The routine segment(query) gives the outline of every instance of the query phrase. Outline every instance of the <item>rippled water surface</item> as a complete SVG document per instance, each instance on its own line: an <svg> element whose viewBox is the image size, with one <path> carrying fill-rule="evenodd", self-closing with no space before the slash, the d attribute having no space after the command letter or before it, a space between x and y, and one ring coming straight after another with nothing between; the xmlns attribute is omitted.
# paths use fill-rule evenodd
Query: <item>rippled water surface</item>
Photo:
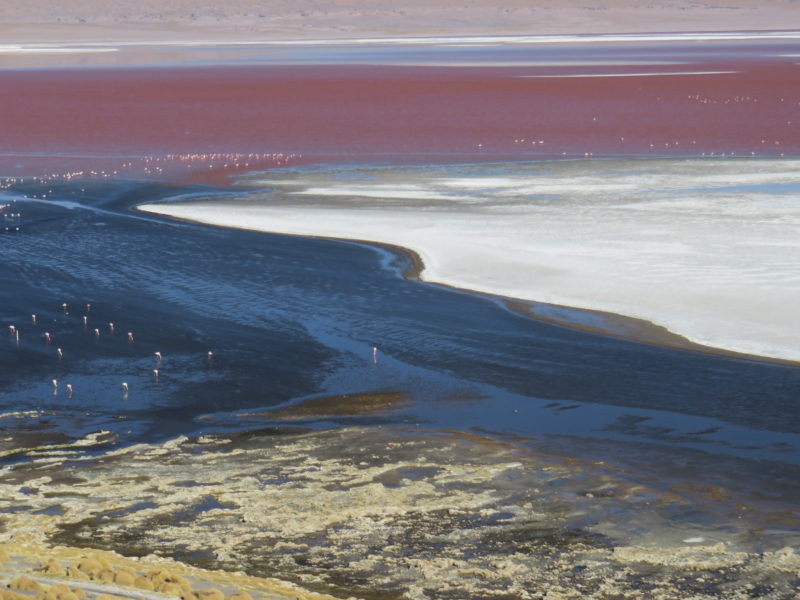
<svg viewBox="0 0 800 600"><path fill-rule="evenodd" d="M238 411L302 401L306 397L396 391L411 399L397 410L362 417L367 422L407 422L438 427L483 428L506 434L567 434L674 445L795 463L800 425L793 403L800 376L798 368L682 352L589 334L520 317L493 299L405 280L399 274L407 259L384 249L350 243L232 231L180 223L129 211L131 204L177 193L164 187L101 183L83 193L70 185L57 190L55 202L15 202L21 216L21 231L0 236L3 252L0 317L2 321L0 395L5 411L42 411L37 427L73 434L102 427L134 439L150 440L220 427L253 426ZM338 418L328 414L302 423L327 423ZM15 325L20 334L17 342L7 325Z"/></svg>

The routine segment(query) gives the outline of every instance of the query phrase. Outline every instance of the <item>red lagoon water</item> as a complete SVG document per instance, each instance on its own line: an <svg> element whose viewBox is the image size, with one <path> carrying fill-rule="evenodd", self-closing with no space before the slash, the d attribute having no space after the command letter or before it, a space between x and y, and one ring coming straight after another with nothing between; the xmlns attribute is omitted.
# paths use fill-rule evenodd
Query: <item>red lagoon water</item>
<svg viewBox="0 0 800 600"><path fill-rule="evenodd" d="M148 167L143 158L150 156L226 153L215 167L233 168L234 158L250 153L271 154L262 164L275 164L271 153L302 154L305 160L404 162L410 161L522 159L536 157L600 155L800 155L800 67L790 61L730 65L659 66L539 68L335 66L273 66L7 71L0 73L0 175L31 174L78 169L116 170L142 174ZM208 167L184 158L169 161L150 173L156 176ZM657 71L736 71L711 74L643 76ZM629 76L596 76L626 72Z"/></svg>

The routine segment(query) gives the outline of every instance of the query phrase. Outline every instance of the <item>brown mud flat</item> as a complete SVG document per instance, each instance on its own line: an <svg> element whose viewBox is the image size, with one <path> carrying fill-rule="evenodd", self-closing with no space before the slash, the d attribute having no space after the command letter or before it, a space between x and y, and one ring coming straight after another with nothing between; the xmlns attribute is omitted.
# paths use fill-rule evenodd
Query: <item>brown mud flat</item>
<svg viewBox="0 0 800 600"><path fill-rule="evenodd" d="M140 445L113 450L98 456L40 456L29 462L5 466L0 474L0 543L41 549L39 569L54 557L65 571L70 563L58 553L87 554L88 548L125 554L126 567L168 557L178 569L203 569L200 580L209 572L255 597L251 578L274 577L320 593L368 598L613 598L696 599L793 598L800 590L800 556L791 545L758 551L747 545L763 530L798 531L797 508L751 506L746 495L719 485L682 482L666 487L607 464L565 459L530 451L521 445L480 435L387 428L297 432L254 431L228 436L181 437L159 445Z"/></svg>
<svg viewBox="0 0 800 600"><path fill-rule="evenodd" d="M239 413L239 417L263 417L273 420L290 420L297 419L358 416L372 416L390 413L408 406L412 403L412 398L406 394L399 392L366 392L341 395L312 397L290 405L257 413Z"/></svg>

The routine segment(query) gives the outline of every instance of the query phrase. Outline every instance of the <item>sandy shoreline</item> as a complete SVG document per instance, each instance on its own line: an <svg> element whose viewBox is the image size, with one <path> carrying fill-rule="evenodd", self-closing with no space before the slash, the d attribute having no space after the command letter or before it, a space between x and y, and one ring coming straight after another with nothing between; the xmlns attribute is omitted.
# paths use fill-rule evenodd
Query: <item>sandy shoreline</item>
<svg viewBox="0 0 800 600"><path fill-rule="evenodd" d="M47 0L35 0L22 4L4 6L0 34L5 43L50 42L58 41L81 42L116 40L159 41L169 40L298 39L436 35L594 33L687 31L777 30L785 28L796 14L796 5L788 0L761 2L750 0L720 0L711 4L682 0L661 5L632 0L565 0L557 3L510 0L498 6L467 0L456 5L442 0L404 2L402 6L383 0L364 4L345 0L330 2L311 0L300 5L286 0L275 0L266 5L248 0L234 0L221 4L200 0L177 2L114 0L104 3L102 12L88 0L66 0L58 3Z"/></svg>

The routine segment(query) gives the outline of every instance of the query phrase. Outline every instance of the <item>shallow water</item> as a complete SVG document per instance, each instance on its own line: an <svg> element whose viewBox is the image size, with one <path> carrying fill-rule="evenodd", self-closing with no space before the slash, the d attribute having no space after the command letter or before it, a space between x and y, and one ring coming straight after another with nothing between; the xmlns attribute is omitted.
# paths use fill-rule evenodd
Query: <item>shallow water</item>
<svg viewBox="0 0 800 600"><path fill-rule="evenodd" d="M32 419L46 430L76 434L101 428L112 429L125 441L161 440L173 434L263 425L266 419L238 416L253 409L302 402L303 398L377 392L398 392L410 400L379 414L337 416L336 410L299 421L314 426L342 423L412 423L438 428L483 428L507 435L578 435L598 439L641 441L796 464L800 419L792 407L800 381L799 368L666 349L589 334L520 317L493 299L405 280L399 275L407 259L382 249L349 243L231 231L187 224L129 211L132 204L176 193L174 189L109 182L81 193L76 185L58 188L56 198L78 202L83 208L17 201L22 231L1 236L3 264L0 396L5 411L41 411L48 415ZM13 323L20 332L19 344L6 328ZM30 418L14 419L18 426L32 427ZM378 346L378 363L373 364L372 345ZM67 383L74 387L74 397L67 398ZM130 387L125 399L122 381ZM51 380L59 381L55 396Z"/></svg>

